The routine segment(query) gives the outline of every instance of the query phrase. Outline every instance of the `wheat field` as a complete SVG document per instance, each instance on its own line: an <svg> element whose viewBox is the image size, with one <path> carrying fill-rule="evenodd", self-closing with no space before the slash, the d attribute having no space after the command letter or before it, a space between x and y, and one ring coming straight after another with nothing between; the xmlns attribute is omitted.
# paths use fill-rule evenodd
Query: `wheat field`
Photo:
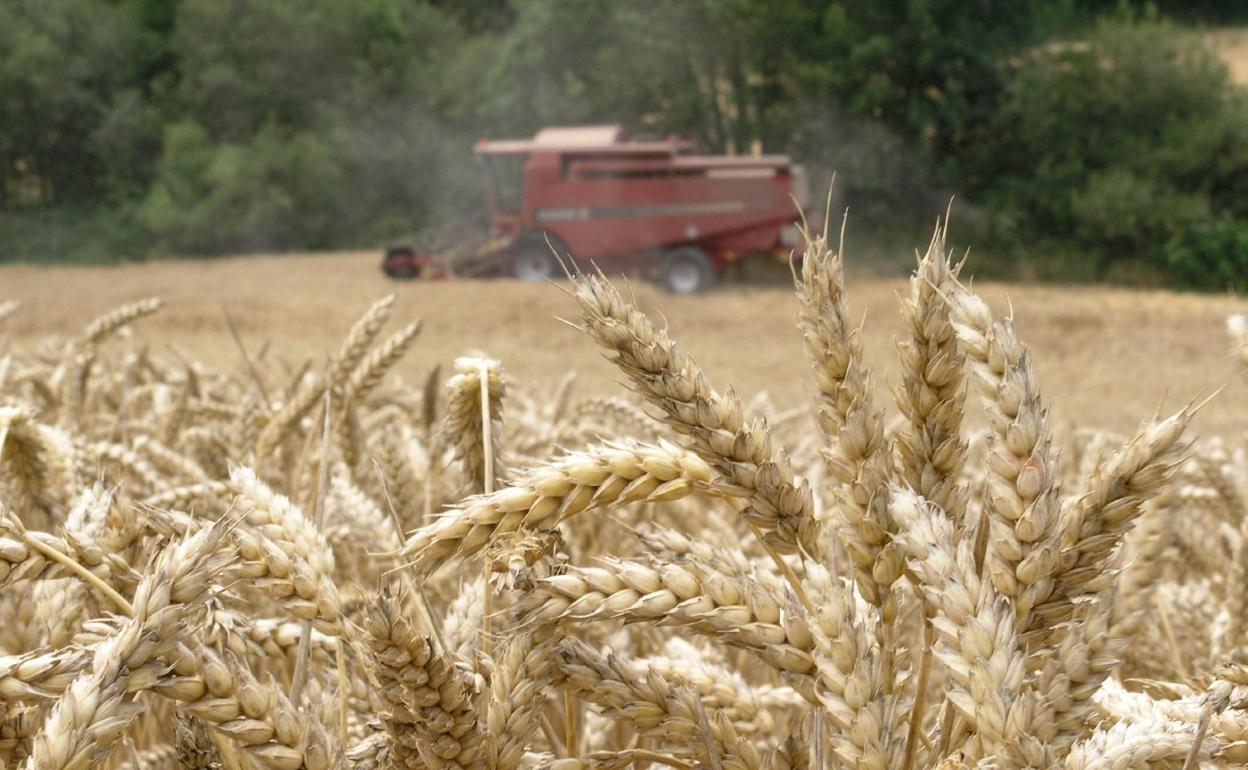
<svg viewBox="0 0 1248 770"><path fill-rule="evenodd" d="M266 342L276 357L326 359L361 309L383 294L396 292L396 317L425 323L423 340L397 367L408 382L419 382L433 365L448 366L454 358L475 350L501 360L518 383L547 386L574 370L579 392L615 395L620 377L580 334L559 321L573 313L565 282L548 285L500 281L466 281L428 284L392 282L379 272L376 252L347 253L227 258L204 261L164 261L100 268L51 268L0 265L0 298L22 300L23 308L2 331L19 343L50 334L73 333L108 308L149 296L161 297L166 305L158 322L144 327L144 340L154 345L176 344L213 367L238 364L238 348L224 319L228 310L246 346L255 352ZM1238 408L1239 388L1224 338L1225 317L1244 308L1237 300L1218 296L1086 287L979 284L975 288L998 313L1013 309L1021 333L1035 351L1040 381L1057 420L1073 427L1127 431L1152 412L1232 385L1202 409L1195 426L1202 435L1240 436L1248 432L1248 413ZM794 321L796 310L791 287L733 285L706 296L674 297L643 284L630 286L640 306L662 318L700 364L748 397L763 392L785 410L809 404L813 394ZM849 254L850 284L868 358L889 362L902 329L896 296L907 289L905 278L856 277ZM881 397L896 371L883 367L876 382Z"/></svg>
<svg viewBox="0 0 1248 770"><path fill-rule="evenodd" d="M0 769L557 770L959 770L972 767L1089 770L1233 768L1248 762L1248 470L1236 405L1248 356L1248 323L1231 299L1056 288L974 287L950 257L940 229L908 280L846 282L844 258L823 236L809 235L802 271L791 288L736 288L681 300L588 274L552 286L470 283L389 286L376 275L372 254L155 264L95 270L4 269L0 300Z"/></svg>

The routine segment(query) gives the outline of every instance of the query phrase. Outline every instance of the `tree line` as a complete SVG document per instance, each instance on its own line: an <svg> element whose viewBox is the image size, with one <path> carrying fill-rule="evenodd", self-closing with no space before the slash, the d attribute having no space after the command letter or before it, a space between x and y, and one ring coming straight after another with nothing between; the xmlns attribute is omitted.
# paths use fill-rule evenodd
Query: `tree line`
<svg viewBox="0 0 1248 770"><path fill-rule="evenodd" d="M907 0L264 0L5 0L0 15L0 259L105 259L372 246L413 233L479 226L483 204L470 149L476 136L526 136L544 125L618 121L640 135L691 135L709 152L786 151L805 164L819 184L837 171L839 192L866 232L928 223L957 194L962 235L988 247L977 265L1072 279L1140 279L1213 289L1242 285L1248 264L1248 100L1203 38L1208 25L1246 23L1239 3L1201 0L1140 7L1095 0Z"/></svg>

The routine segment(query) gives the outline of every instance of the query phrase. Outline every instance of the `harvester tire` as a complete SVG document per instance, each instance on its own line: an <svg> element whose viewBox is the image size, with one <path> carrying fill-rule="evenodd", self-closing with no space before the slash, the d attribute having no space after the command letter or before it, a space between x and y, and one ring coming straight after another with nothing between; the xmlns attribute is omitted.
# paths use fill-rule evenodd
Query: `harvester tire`
<svg viewBox="0 0 1248 770"><path fill-rule="evenodd" d="M383 260L383 270L387 276L397 279L410 279L418 277L420 273L420 267L416 263L414 250L408 246L401 245L388 247Z"/></svg>
<svg viewBox="0 0 1248 770"><path fill-rule="evenodd" d="M660 269L659 280L662 287L671 294L694 294L704 292L714 285L717 275L714 264L704 252L694 246L685 246L670 251L664 257Z"/></svg>

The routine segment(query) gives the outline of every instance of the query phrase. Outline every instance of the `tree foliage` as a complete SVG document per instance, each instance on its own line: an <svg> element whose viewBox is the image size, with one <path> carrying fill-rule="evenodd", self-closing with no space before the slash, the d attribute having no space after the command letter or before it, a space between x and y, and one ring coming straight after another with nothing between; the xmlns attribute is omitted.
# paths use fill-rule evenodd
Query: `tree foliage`
<svg viewBox="0 0 1248 770"><path fill-rule="evenodd" d="M1214 217L1248 218L1248 101L1242 91L1228 88L1227 73L1200 38L1154 18L1120 17L1099 22L1086 38L1034 49L1016 65L1000 108L984 128L981 144L985 149L967 180L983 189L1004 218L1012 218L1028 230L1072 244L1088 257L1096 277L1105 277L1118 262L1164 268L1169 244Z"/></svg>
<svg viewBox="0 0 1248 770"><path fill-rule="evenodd" d="M792 0L211 0L11 0L0 5L0 209L0 250L17 257L188 254L369 245L459 218L480 220L481 201L470 146L477 136L524 136L545 125L617 121L644 135L690 135L710 152L789 152L812 168L820 184L835 169L844 200L868 215L919 212L925 222L957 191L1005 250L1037 241L1094 255L1094 274L1107 275L1117 262L1141 259L1173 272L1177 254L1238 240L1187 237L1202 227L1232 227L1248 218L1244 100L1197 37L1153 15L1124 13L1110 0L1049 2ZM1210 0L1162 9L1204 21L1235 20L1237 5Z"/></svg>

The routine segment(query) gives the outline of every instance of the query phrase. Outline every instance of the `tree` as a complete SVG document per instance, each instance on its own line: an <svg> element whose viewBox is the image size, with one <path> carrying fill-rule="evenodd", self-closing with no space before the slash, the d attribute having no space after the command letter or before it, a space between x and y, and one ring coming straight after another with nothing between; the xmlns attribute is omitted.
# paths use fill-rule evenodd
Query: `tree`
<svg viewBox="0 0 1248 770"><path fill-rule="evenodd" d="M1000 112L978 137L982 152L966 175L998 210L1013 216L1026 230L1077 244L1097 257L1096 272L1103 277L1115 261L1145 259L1164 266L1166 245L1199 223L1221 216L1248 218L1245 196L1248 191L1248 102L1242 92L1228 87L1226 69L1196 34L1186 33L1156 16L1127 15L1100 21L1086 37L1034 49L1016 63Z"/></svg>
<svg viewBox="0 0 1248 770"><path fill-rule="evenodd" d="M84 202L139 184L143 175L117 160L139 154L147 145L153 125L140 95L141 82L137 65L139 37L124 7L87 0L13 0L0 6L0 122L0 204L19 205Z"/></svg>

